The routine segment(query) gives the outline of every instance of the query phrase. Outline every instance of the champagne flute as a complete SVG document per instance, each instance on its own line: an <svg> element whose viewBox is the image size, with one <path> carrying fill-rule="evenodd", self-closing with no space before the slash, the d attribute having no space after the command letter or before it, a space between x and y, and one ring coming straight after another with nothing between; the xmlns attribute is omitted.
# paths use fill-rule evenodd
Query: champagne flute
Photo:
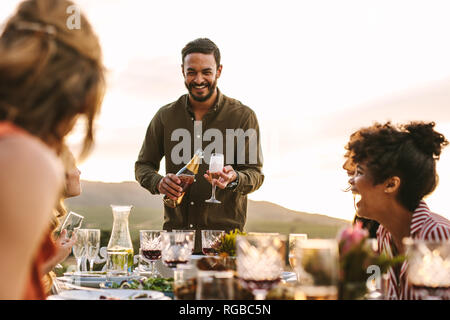
<svg viewBox="0 0 450 320"><path fill-rule="evenodd" d="M90 270L92 273L93 269L95 260L97 257L99 251L100 245L100 230L98 229L85 229L87 234L86 235L87 240L86 247L86 253L90 266Z"/></svg>
<svg viewBox="0 0 450 320"><path fill-rule="evenodd" d="M219 173L223 171L224 163L224 156L223 154L213 153L211 156L209 166L209 174L211 179L212 189L212 195L210 199L206 200L205 201L205 202L210 203L215 203L220 204L221 202L215 198L215 196L216 186L212 179L219 179L220 175L221 174Z"/></svg>
<svg viewBox="0 0 450 320"><path fill-rule="evenodd" d="M72 248L74 257L76 258L77 264L77 273L81 273L81 268L82 258L86 255L87 237L87 233L86 229L78 229L75 234L77 238Z"/></svg>
<svg viewBox="0 0 450 320"><path fill-rule="evenodd" d="M296 262L295 249L297 245L297 242L304 240L307 240L307 234L296 233L292 233L290 234L289 235L289 263L291 267L291 268L295 270L296 266Z"/></svg>

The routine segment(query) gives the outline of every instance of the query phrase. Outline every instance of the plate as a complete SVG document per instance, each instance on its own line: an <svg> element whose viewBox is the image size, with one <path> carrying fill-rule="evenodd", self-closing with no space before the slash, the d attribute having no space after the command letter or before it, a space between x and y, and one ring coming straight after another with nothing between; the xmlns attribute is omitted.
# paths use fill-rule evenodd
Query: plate
<svg viewBox="0 0 450 320"><path fill-rule="evenodd" d="M99 284L106 281L106 273L97 272L99 273L83 273L79 274L71 273L65 273L63 277L57 278L62 281L69 282L69 283L87 287L99 288ZM111 281L113 281L118 284L120 284L124 281L138 277L133 275L131 276L121 276L111 277Z"/></svg>
<svg viewBox="0 0 450 320"><path fill-rule="evenodd" d="M61 292L57 297L67 300L158 300L165 299L166 296L162 293L157 291L149 290L141 290L119 289L109 289L107 290L70 290Z"/></svg>

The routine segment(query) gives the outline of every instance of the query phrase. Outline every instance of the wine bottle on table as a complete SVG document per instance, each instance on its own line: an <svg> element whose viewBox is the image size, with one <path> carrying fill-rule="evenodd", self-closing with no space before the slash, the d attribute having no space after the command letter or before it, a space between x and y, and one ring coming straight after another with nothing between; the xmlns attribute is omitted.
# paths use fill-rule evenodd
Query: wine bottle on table
<svg viewBox="0 0 450 320"><path fill-rule="evenodd" d="M199 167L200 163L200 159L203 158L203 151L199 149L195 153L191 160L181 169L175 174L181 181L182 194L177 200L173 200L164 195L163 201L165 205L169 207L174 208L181 204L184 195L188 187L194 182L195 176L198 172Z"/></svg>

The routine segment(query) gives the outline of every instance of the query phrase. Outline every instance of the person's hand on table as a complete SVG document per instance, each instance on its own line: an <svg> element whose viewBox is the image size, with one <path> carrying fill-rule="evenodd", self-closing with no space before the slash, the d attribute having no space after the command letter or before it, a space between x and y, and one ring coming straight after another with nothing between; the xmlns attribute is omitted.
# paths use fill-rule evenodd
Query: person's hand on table
<svg viewBox="0 0 450 320"><path fill-rule="evenodd" d="M175 174L170 173L166 175L166 176L162 178L158 184L158 190L160 194L164 194L165 195L169 198L176 201L181 195L182 194L181 181Z"/></svg>
<svg viewBox="0 0 450 320"><path fill-rule="evenodd" d="M206 171L206 174L204 174L205 179L210 183L214 183L215 185L221 189L225 189L228 184L232 182L237 179L237 174L232 167L232 166L228 165L223 168L224 169L220 172L220 176L219 179L211 179L209 174L209 170Z"/></svg>

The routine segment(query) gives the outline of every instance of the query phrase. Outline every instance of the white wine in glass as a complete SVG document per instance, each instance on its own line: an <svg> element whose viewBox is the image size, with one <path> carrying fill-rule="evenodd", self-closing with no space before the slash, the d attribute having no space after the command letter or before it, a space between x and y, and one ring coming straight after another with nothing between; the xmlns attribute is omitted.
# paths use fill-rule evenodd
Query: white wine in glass
<svg viewBox="0 0 450 320"><path fill-rule="evenodd" d="M210 199L206 200L205 201L205 202L210 203L215 203L220 204L221 202L215 198L216 185L213 181L213 179L219 180L218 179L220 178L220 174L223 170L224 164L224 154L214 153L211 156L209 166L209 175L211 180L212 188L212 195Z"/></svg>

